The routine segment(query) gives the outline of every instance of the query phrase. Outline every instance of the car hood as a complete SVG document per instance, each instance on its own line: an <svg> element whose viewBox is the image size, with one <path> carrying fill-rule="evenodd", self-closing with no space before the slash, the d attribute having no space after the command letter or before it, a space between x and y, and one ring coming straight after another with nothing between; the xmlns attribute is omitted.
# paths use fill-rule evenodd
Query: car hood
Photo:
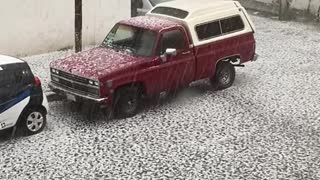
<svg viewBox="0 0 320 180"><path fill-rule="evenodd" d="M117 51L113 49L104 47L97 47L99 48L94 48L90 50L78 53L66 58L55 61L50 64L50 67L69 73L83 77L91 79L98 79L103 77L111 73L124 69L131 67L135 64L141 62L143 58L134 56L131 54L124 51Z"/></svg>

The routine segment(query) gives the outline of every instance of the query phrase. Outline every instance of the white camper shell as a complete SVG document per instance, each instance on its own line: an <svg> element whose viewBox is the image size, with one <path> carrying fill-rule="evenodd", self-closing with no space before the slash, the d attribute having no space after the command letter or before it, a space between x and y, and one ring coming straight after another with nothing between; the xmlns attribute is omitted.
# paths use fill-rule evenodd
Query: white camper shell
<svg viewBox="0 0 320 180"><path fill-rule="evenodd" d="M168 19L182 23L189 29L194 45L197 46L232 37L247 33L254 32L255 28L252 21L246 11L244 7L237 1L231 1L199 0L195 1L181 0L177 0L159 4L147 13L147 16L153 16L160 17ZM244 28L240 31L239 31L214 38L212 38L205 40L200 40L197 35L196 31L196 27L202 24L221 20L227 18L234 16L240 16L244 24Z"/></svg>

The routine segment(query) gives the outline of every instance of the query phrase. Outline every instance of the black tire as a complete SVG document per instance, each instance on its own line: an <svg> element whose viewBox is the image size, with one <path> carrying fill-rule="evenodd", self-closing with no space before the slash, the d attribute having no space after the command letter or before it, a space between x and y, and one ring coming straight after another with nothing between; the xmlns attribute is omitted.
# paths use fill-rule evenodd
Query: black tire
<svg viewBox="0 0 320 180"><path fill-rule="evenodd" d="M27 110L22 114L20 124L19 124L22 129L23 133L28 136L40 133L44 128L46 125L47 120L46 117L46 112L41 108L30 108Z"/></svg>
<svg viewBox="0 0 320 180"><path fill-rule="evenodd" d="M212 84L219 90L227 89L233 85L235 78L235 69L233 65L229 62L224 61L219 63L218 63L214 77L213 77L210 79Z"/></svg>
<svg viewBox="0 0 320 180"><path fill-rule="evenodd" d="M115 117L120 118L124 118L131 117L136 115L139 109L141 102L141 91L139 87L135 86L129 86L127 87L123 87L118 90L117 91L115 95L114 108L114 113Z"/></svg>
<svg viewBox="0 0 320 180"><path fill-rule="evenodd" d="M183 89L184 88L179 88L172 90L168 91L166 96L167 100L170 100L168 101L176 99Z"/></svg>
<svg viewBox="0 0 320 180"><path fill-rule="evenodd" d="M142 106L145 106L151 104L156 105L154 104L159 104L161 100L161 93L158 93L151 96L147 97L146 98L147 102L142 104L145 104Z"/></svg>
<svg viewBox="0 0 320 180"><path fill-rule="evenodd" d="M73 112L81 112L84 104L83 102L77 102L71 101L69 107L70 105L70 110Z"/></svg>

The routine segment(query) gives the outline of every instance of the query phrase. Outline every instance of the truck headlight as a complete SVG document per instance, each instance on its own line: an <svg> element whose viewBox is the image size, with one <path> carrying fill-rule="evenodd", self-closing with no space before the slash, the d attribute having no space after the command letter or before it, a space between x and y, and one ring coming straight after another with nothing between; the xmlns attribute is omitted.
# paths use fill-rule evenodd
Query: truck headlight
<svg viewBox="0 0 320 180"><path fill-rule="evenodd" d="M101 84L97 81L89 80L89 84L95 86L99 86Z"/></svg>
<svg viewBox="0 0 320 180"><path fill-rule="evenodd" d="M59 70L53 69L52 67L51 71L53 74L57 74L58 75L59 74Z"/></svg>

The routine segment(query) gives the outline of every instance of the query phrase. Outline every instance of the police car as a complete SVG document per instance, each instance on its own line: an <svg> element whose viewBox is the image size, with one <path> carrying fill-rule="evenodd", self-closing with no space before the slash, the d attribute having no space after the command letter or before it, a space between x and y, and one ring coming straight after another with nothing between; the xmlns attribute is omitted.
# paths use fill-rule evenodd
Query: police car
<svg viewBox="0 0 320 180"><path fill-rule="evenodd" d="M0 55L0 131L14 127L18 127L18 130L22 130L26 135L31 135L36 134L42 131L46 124L46 117L48 110L48 102L46 97L43 92L39 78L34 76L30 68L27 63L19 59L7 56Z"/></svg>

